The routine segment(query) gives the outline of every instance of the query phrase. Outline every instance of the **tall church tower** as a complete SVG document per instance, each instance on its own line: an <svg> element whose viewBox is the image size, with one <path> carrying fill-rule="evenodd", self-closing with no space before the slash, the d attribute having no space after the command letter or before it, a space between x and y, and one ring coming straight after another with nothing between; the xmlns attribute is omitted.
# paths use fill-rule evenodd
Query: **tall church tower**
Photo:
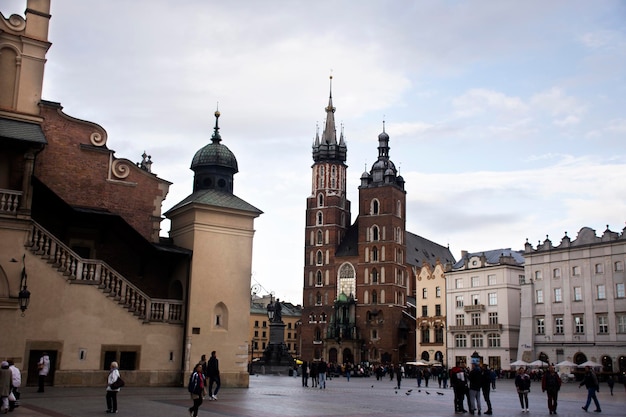
<svg viewBox="0 0 626 417"><path fill-rule="evenodd" d="M301 356L306 359L319 358L322 354L319 341L327 337L323 324L328 322L333 313L333 303L337 296L337 268L335 260L336 249L344 237L351 221L350 204L346 197L346 163L347 149L342 130L338 140L337 135L332 97L332 75L331 86L324 129L320 139L318 130L313 144L312 191L307 200L305 236L305 258L302 323L318 323L323 326L303 326L301 330Z"/></svg>
<svg viewBox="0 0 626 417"><path fill-rule="evenodd" d="M404 188L404 179L399 175L395 166L389 157L389 137L383 124L383 131L378 137L378 157L370 171L362 174L359 192L358 243L359 263L357 267L357 298L360 302L356 322L360 329L361 336L366 342L362 352L368 359L388 363L397 363L405 358L409 344L409 326L403 317L409 288L408 281L409 274L406 265L406 244L405 240L406 220L406 192Z"/></svg>

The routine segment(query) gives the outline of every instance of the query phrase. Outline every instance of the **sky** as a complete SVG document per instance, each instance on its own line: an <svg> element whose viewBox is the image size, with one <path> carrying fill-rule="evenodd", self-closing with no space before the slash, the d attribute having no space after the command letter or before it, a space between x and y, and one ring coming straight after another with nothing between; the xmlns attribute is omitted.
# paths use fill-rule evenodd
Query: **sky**
<svg viewBox="0 0 626 417"><path fill-rule="evenodd" d="M163 212L191 194L193 177L190 166L194 153L209 142L219 105L222 142L236 155L240 171L235 176L234 194L265 212L256 219L251 283L287 302L302 303L305 209L311 190L312 143L318 126L323 127L332 74L332 92L338 131L342 125L348 148L348 198L357 211L359 176L377 160L377 138L383 126L390 137L390 156L407 183L407 230L449 248L457 260L463 249L472 252L503 248L522 250L527 239L534 247L548 237L557 245L566 232L573 240L582 227L621 232L626 223L626 3L620 0L436 1L381 0L341 1L75 0L53 0L43 98L60 103L68 115L100 124L108 133L107 145L117 157L139 162L144 151L152 157L152 172L172 183ZM0 9L6 18L13 13L23 15L27 0L1 0ZM161 235L167 236L170 224L166 221Z"/></svg>

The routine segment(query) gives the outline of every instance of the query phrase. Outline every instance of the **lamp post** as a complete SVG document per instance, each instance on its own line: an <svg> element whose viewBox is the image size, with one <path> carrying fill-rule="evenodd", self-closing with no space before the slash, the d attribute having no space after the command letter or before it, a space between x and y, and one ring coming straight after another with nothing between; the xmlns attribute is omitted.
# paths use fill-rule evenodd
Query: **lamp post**
<svg viewBox="0 0 626 417"><path fill-rule="evenodd" d="M22 317L25 316L25 312L29 306L30 298L30 292L27 288L27 275L25 267L25 253L23 256L23 268L21 277L20 290L18 297L18 301L20 309L22 312Z"/></svg>

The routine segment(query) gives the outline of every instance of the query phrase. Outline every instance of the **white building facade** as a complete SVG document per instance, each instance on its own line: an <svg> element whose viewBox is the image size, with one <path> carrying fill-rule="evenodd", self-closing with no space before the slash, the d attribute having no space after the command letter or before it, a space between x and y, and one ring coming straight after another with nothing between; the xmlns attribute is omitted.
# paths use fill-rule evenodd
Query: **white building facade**
<svg viewBox="0 0 626 417"><path fill-rule="evenodd" d="M469 364L472 356L480 355L482 362L495 369L510 369L510 363L516 359L520 326L520 282L524 282L524 258L521 253L510 249L499 249L482 252L472 253L463 252L462 257L446 275L446 290L448 327L447 336L447 362L452 366L462 363Z"/></svg>
<svg viewBox="0 0 626 417"><path fill-rule="evenodd" d="M626 372L626 302L624 265L626 261L626 233L611 232L608 227L599 238L594 230L585 226L580 230L575 240L571 240L566 234L556 248L548 238L535 249L527 241L524 252L526 275L526 281L521 285L522 299L522 314L518 358L527 361L538 359L554 363L567 360L580 364L589 360L601 364L603 372Z"/></svg>

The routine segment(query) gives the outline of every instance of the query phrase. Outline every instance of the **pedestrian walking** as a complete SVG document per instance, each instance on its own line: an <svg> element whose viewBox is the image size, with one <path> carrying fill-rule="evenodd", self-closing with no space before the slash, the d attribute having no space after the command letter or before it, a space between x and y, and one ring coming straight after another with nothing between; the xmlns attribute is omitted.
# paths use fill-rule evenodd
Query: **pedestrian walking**
<svg viewBox="0 0 626 417"><path fill-rule="evenodd" d="M560 389L562 383L561 379L557 373L556 373L553 365L549 365L547 372L543 375L542 382L542 392L547 392L547 399L549 414L556 414L557 407L558 403L558 393Z"/></svg>
<svg viewBox="0 0 626 417"><path fill-rule="evenodd" d="M450 384L454 391L454 395L455 413L464 413L468 411L464 409L464 404L465 392L467 387L467 383L463 369L459 366L455 366L449 370L450 378Z"/></svg>
<svg viewBox="0 0 626 417"><path fill-rule="evenodd" d="M118 411L117 395L121 388L117 388L112 385L120 378L119 370L118 369L119 367L117 362L113 361L110 365L110 372L107 379L106 397L106 401L107 407L106 413L117 413Z"/></svg>
<svg viewBox="0 0 626 417"><path fill-rule="evenodd" d="M12 374L12 383L11 381L12 388L11 393L12 391L14 399L9 398L9 411L13 411L15 408L19 407L19 402L21 394L20 392L21 382L21 371L15 365L13 360L9 359L8 361L9 365L9 369L11 370Z"/></svg>
<svg viewBox="0 0 626 417"><path fill-rule="evenodd" d="M326 387L326 374L328 369L327 367L327 363L322 359L324 358L320 358L320 360L317 365L317 369L319 380L319 388L321 389L325 389Z"/></svg>
<svg viewBox="0 0 626 417"><path fill-rule="evenodd" d="M481 381L481 388L484 400L487 406L487 411L483 414L489 415L493 414L491 401L490 400L490 392L492 385L491 386L492 380L492 372L486 364L482 364Z"/></svg>
<svg viewBox="0 0 626 417"><path fill-rule="evenodd" d="M9 367L9 363L6 361L2 361L0 365L0 402L1 400L0 411L2 413L8 413L9 407L9 396L11 392L11 387L12 373Z"/></svg>
<svg viewBox="0 0 626 417"><path fill-rule="evenodd" d="M396 373L395 371L397 384L397 389L400 389L401 385L402 378L403 374L402 368L400 364L398 364L396 368Z"/></svg>
<svg viewBox="0 0 626 417"><path fill-rule="evenodd" d="M608 378L607 383L610 391L610 395L613 396L614 385L615 381L614 380L614 376L612 375L611 374Z"/></svg>
<svg viewBox="0 0 626 417"><path fill-rule="evenodd" d="M481 415L481 405L480 394L482 383L482 373L480 369L480 365L477 363L472 364L472 369L469 374L469 387L470 409L470 414L474 415L477 411L478 415Z"/></svg>
<svg viewBox="0 0 626 417"><path fill-rule="evenodd" d="M50 360L49 356L47 352L43 352L43 353L39 360L37 365L38 367L38 393L43 393L44 391L45 380L50 370Z"/></svg>
<svg viewBox="0 0 626 417"><path fill-rule="evenodd" d="M207 369L206 371L209 379L208 386L208 396L210 401L218 399L217 394L221 386L220 374L219 367L219 362L216 356L216 351L212 351L211 356L207 364ZM213 390L214 383L216 388Z"/></svg>
<svg viewBox="0 0 626 417"><path fill-rule="evenodd" d="M598 400L596 394L599 390L598 379L591 367L587 366L585 369L585 376L582 382L580 383L579 388L585 385L588 394L586 404L581 408L585 411L588 411L588 407L593 399L596 408L594 411L599 413L601 412L601 408Z"/></svg>
<svg viewBox="0 0 626 417"><path fill-rule="evenodd" d="M517 375L515 379L515 384L519 398L520 404L523 412L529 412L528 394L530 391L531 381L530 376L526 373L524 368L520 367L518 371Z"/></svg>
<svg viewBox="0 0 626 417"><path fill-rule="evenodd" d="M197 417L198 413L198 410L202 403L206 385L206 380L202 368L202 364L198 363L195 368L190 378L188 385L188 391L190 392L191 398L193 401L193 406L188 409L191 417Z"/></svg>
<svg viewBox="0 0 626 417"><path fill-rule="evenodd" d="M301 370L302 386L304 387L308 387L308 383L309 371L308 362L304 360L301 366Z"/></svg>

